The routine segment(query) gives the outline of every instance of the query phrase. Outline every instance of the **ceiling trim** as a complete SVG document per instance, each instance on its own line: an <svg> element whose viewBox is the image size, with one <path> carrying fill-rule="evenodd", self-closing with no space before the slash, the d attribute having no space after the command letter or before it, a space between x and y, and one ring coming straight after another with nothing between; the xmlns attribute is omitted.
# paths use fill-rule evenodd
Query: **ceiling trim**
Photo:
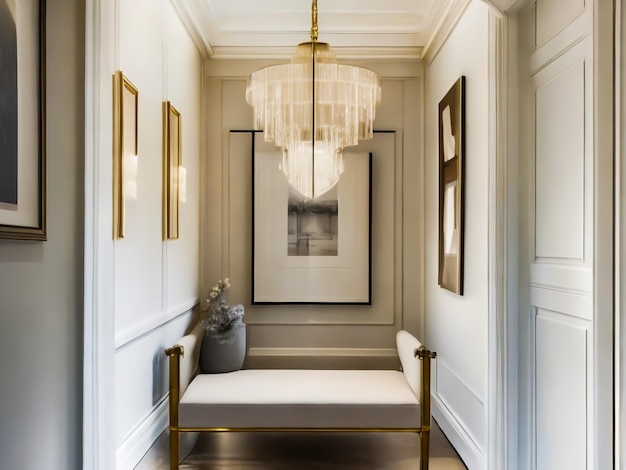
<svg viewBox="0 0 626 470"><path fill-rule="evenodd" d="M210 32L212 26L202 19L209 18L212 14L206 2L190 2L190 0L171 0L172 3L183 23L200 52L205 59L209 58L213 53L213 48L207 32Z"/></svg>
<svg viewBox="0 0 626 470"><path fill-rule="evenodd" d="M412 44L385 44L386 34L372 34L378 37L375 46L357 46L341 45L352 33L334 34L326 35L323 39L330 43L338 59L349 60L367 60L380 61L411 60L431 62L443 45L464 13L471 0L446 0L446 5L437 20L433 32L428 38L425 46L416 45L416 38L405 39ZM205 59L232 59L249 60L255 59L286 60L291 58L298 42L294 39L293 46L278 46L262 43L259 37L258 46L217 46L214 39L221 35L215 28L211 20L214 16L208 2L191 0L170 0L174 6L196 45ZM514 0L495 0L501 3L509 3Z"/></svg>
<svg viewBox="0 0 626 470"><path fill-rule="evenodd" d="M422 58L428 65L432 62L454 29L472 0L452 0L447 4L438 21L433 32L424 48Z"/></svg>
<svg viewBox="0 0 626 470"><path fill-rule="evenodd" d="M415 46L409 47L374 47L370 46L366 47L333 47L331 43L331 48L338 60L362 60L383 61L412 60L419 61L423 53L423 48ZM296 45L285 47L267 46L269 47L236 47L216 46L212 48L211 60L290 60L295 52Z"/></svg>

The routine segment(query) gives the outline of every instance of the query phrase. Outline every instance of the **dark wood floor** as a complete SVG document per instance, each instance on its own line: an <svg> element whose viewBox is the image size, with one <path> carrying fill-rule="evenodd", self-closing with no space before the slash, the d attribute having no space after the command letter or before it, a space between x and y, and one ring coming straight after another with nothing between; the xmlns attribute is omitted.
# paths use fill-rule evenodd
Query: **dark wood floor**
<svg viewBox="0 0 626 470"><path fill-rule="evenodd" d="M389 433L357 433L353 434L321 433L229 433L217 434L204 433L199 436L196 444L180 466L181 470L413 470L419 469L419 439L417 435ZM431 447L430 470L467 470L465 466L438 427L434 422L431 434ZM168 470L167 449L167 435L162 437L135 469L138 470Z"/></svg>

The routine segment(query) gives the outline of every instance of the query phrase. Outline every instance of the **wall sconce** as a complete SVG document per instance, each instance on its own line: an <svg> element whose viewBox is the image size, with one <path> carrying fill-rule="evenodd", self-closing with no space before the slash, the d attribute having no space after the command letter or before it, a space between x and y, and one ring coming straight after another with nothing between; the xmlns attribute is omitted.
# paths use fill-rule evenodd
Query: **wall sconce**
<svg viewBox="0 0 626 470"><path fill-rule="evenodd" d="M182 139L181 134L181 115L169 101L163 102L163 240L179 239L179 202L181 198L180 192L181 188L181 180L180 172L182 159L181 154L181 143Z"/></svg>
<svg viewBox="0 0 626 470"><path fill-rule="evenodd" d="M186 170L183 166L179 166L178 170L179 180L178 184L179 198L180 202L186 203L187 199L187 185Z"/></svg>
<svg viewBox="0 0 626 470"><path fill-rule="evenodd" d="M138 155L126 154L124 157L124 196L125 200L138 200L138 164L139 160Z"/></svg>
<svg viewBox="0 0 626 470"><path fill-rule="evenodd" d="M128 163L128 156L132 156L137 160L138 150L138 89L119 71L113 75L113 218L112 223L114 240L124 238L126 192L131 189L127 182L127 176L134 164L134 193L136 198L136 192L137 161Z"/></svg>

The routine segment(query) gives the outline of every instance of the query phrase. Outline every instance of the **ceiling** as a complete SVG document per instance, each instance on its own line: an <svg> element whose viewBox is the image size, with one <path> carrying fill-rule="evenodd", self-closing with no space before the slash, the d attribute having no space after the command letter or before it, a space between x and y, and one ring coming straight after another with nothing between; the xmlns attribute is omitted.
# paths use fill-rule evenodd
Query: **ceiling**
<svg viewBox="0 0 626 470"><path fill-rule="evenodd" d="M318 0L318 13L319 41L330 43L338 58L422 59L433 42L441 42L440 35L452 29L471 0ZM214 59L225 58L290 58L295 46L310 39L312 0L173 0L201 49ZM515 0L482 0L502 12L511 7Z"/></svg>
<svg viewBox="0 0 626 470"><path fill-rule="evenodd" d="M452 16L457 16L470 0L318 0L318 15L319 41L329 43L339 58L421 58L435 32ZM174 0L197 40L213 59L226 58L290 58L297 44L310 40L312 0Z"/></svg>
<svg viewBox="0 0 626 470"><path fill-rule="evenodd" d="M330 43L333 47L424 47L451 0L318 0L319 41ZM206 2L209 18L209 41L213 47L271 47L292 46L310 39L312 0L201 0Z"/></svg>

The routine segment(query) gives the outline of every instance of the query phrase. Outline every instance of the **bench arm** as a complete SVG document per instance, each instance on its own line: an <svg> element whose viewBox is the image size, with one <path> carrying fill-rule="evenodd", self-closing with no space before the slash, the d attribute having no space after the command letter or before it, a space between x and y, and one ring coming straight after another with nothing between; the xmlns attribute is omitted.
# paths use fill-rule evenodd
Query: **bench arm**
<svg viewBox="0 0 626 470"><path fill-rule="evenodd" d="M170 423L177 426L178 404L181 396L183 395L191 381L198 371L199 367L199 360L201 345L204 335L204 329L201 325L197 325L190 333L182 338L177 345L171 347L165 350L165 354L169 357L169 361Z"/></svg>

